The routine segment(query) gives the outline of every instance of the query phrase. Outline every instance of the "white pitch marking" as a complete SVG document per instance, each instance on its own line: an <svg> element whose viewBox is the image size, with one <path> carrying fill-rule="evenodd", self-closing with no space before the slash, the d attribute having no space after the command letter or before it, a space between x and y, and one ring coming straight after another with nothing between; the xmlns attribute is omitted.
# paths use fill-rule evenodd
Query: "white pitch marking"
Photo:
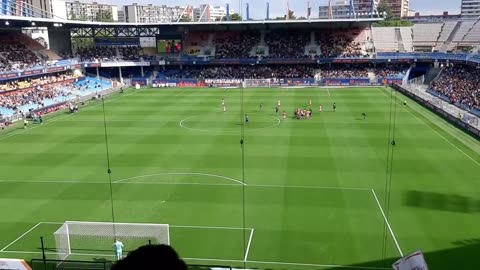
<svg viewBox="0 0 480 270"><path fill-rule="evenodd" d="M174 175L190 175L205 176L223 179L235 182L240 184L241 185L247 185L242 182L242 181L232 178L224 176L214 174L200 173L161 173L157 174L153 174L136 176L117 180L114 181L114 183L119 183L130 180L155 176Z"/></svg>
<svg viewBox="0 0 480 270"><path fill-rule="evenodd" d="M331 95L331 94L328 88L326 88L329 98Z"/></svg>
<svg viewBox="0 0 480 270"><path fill-rule="evenodd" d="M73 114L68 114L66 115L60 116L60 115L54 118L43 123L43 125L38 125L21 131L4 137L0 137L0 141L4 140L11 137L21 134L39 127L44 126L50 123L52 123L70 116L75 115ZM129 96L136 93L140 92L141 90L127 94L127 95L117 97L117 98L106 100L105 103L111 102L120 98L123 97ZM98 104L85 107L87 108L82 109L82 111L85 111L99 106L103 104L100 103Z"/></svg>
<svg viewBox="0 0 480 270"><path fill-rule="evenodd" d="M18 241L26 235L32 231L37 227L42 224L40 223L38 223L35 225L20 236L14 240L2 249L1 248L0 252L2 252L9 247Z"/></svg>
<svg viewBox="0 0 480 270"><path fill-rule="evenodd" d="M381 205L374 189L371 189L371 191L380 210L382 215L385 222L394 241L398 251L402 258L404 255L399 244L391 226L387 218Z"/></svg>
<svg viewBox="0 0 480 270"><path fill-rule="evenodd" d="M310 264L304 263L277 262L260 261L246 261L247 263L268 264L300 266L326 267L337 268L362 269L369 270L367 269L376 270L386 270L391 268L369 267L356 266L336 265ZM244 263L245 261L239 260L227 259L220 259L198 258L181 258L185 260L196 261L206 261L231 262ZM77 256L81 256L104 257L114 257L117 255L105 254L101 254L79 253L72 253L70 255ZM8 253L29 254L40 254L43 252L37 251L0 251L0 253ZM45 252L45 254L54 255L61 254L56 252Z"/></svg>
<svg viewBox="0 0 480 270"><path fill-rule="evenodd" d="M324 189L343 190L352 190L365 191L369 191L372 189L368 188L364 188L348 187L343 187L323 186L309 186L281 185L271 185L253 184L249 184L248 187L261 187L280 188L289 188L308 189Z"/></svg>
<svg viewBox="0 0 480 270"><path fill-rule="evenodd" d="M403 109L405 110L413 116L419 121L426 126L436 133L436 134L442 138L452 146L462 153L471 160L479 166L480 166L480 163L474 159L453 143L430 126L424 121L408 110L404 108Z"/></svg>
<svg viewBox="0 0 480 270"><path fill-rule="evenodd" d="M247 257L248 259L249 252L251 245L254 232L254 231L253 227L250 232L250 235L246 250L245 257L244 256L244 261L247 262Z"/></svg>
<svg viewBox="0 0 480 270"><path fill-rule="evenodd" d="M169 225L169 227L174 228L178 228L197 229L210 229L229 230L253 230L253 228L230 227L212 226L203 226L185 225ZM62 225L65 223L59 222L40 222L40 224ZM84 222L80 221L79 223L97 223L98 225L98 222ZM130 224L141 224L139 223L127 223ZM117 224L126 224L124 223L114 223ZM151 224L154 225L156 224Z"/></svg>
<svg viewBox="0 0 480 270"><path fill-rule="evenodd" d="M187 91L188 90L184 90L179 93L174 96L178 96Z"/></svg>
<svg viewBox="0 0 480 270"><path fill-rule="evenodd" d="M305 266L322 267L337 268L358 269L374 269L381 270L392 269L390 268L373 267L363 266L353 266L339 265L317 264L299 263L281 262L277 262L257 261L248 261L248 263L270 264L284 265L299 266Z"/></svg>
<svg viewBox="0 0 480 270"><path fill-rule="evenodd" d="M128 182L129 178L127 179L122 179L112 182L115 184L137 184L160 185L188 185L211 186L241 186L243 185L247 187L282 188L310 189L350 190L365 191L370 191L372 188L354 187L345 187L323 186L307 186L285 185L278 185L256 184L238 184L234 183L230 184L222 183L183 183L161 182L150 182L142 181ZM51 180L53 181L45 180L0 180L0 182L37 183L61 183L84 184L107 184L110 182L84 181L72 181L68 180L64 181L60 180Z"/></svg>
<svg viewBox="0 0 480 270"><path fill-rule="evenodd" d="M421 119L411 112L405 108L402 108L406 111L423 124L429 128L451 145L466 156L475 163L479 166L480 166L480 163L474 159L469 155L462 150L445 137L439 133L434 129L426 123ZM383 91L380 91L389 97L391 97L390 96L381 89ZM395 102L397 102L398 98L396 98Z"/></svg>
<svg viewBox="0 0 480 270"><path fill-rule="evenodd" d="M180 127L190 130L195 131L207 132L220 133L236 133L239 131L221 130L213 130L201 129L191 128L184 125L183 123L188 120L206 115L210 115L213 113L208 113L210 114L205 114L197 115L190 117L184 119L179 122ZM255 131L267 129L275 127L279 125L280 125L281 121L278 117L270 116L271 115L266 115L276 120L278 122L270 126L259 128L245 130L248 131Z"/></svg>

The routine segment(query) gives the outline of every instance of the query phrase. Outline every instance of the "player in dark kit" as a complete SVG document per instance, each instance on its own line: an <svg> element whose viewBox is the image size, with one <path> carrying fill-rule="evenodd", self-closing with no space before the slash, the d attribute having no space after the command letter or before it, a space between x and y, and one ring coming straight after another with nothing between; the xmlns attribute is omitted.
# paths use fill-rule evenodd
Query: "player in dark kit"
<svg viewBox="0 0 480 270"><path fill-rule="evenodd" d="M275 111L277 115L279 111L279 106L276 106Z"/></svg>
<svg viewBox="0 0 480 270"><path fill-rule="evenodd" d="M333 106L333 111L336 112L336 104L334 101Z"/></svg>
<svg viewBox="0 0 480 270"><path fill-rule="evenodd" d="M367 116L366 113L364 113L360 114L363 116L363 120L365 120Z"/></svg>
<svg viewBox="0 0 480 270"><path fill-rule="evenodd" d="M249 117L246 113L245 118L245 122L248 126L249 121Z"/></svg>
<svg viewBox="0 0 480 270"><path fill-rule="evenodd" d="M260 111L263 111L263 102L261 102L260 105Z"/></svg>

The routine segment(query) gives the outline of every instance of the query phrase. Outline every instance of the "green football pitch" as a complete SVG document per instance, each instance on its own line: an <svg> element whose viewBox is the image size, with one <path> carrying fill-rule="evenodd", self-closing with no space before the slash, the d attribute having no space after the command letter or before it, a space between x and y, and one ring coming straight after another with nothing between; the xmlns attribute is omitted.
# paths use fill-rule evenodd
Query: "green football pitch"
<svg viewBox="0 0 480 270"><path fill-rule="evenodd" d="M155 89L145 88L114 95L105 100L104 106L98 101L82 107L77 114L58 113L48 117L43 125L30 124L27 130L20 127L3 131L0 136L0 258L41 258L39 237L44 237L48 258L57 258L53 233L66 221L112 222L112 209L115 221L125 223L154 223L170 225L170 243L189 264L220 265L275 269L391 269L391 263L403 255L422 249L431 269L480 269L480 143L411 100L403 107L404 97L388 88L298 89ZM70 260L113 259L110 240L85 239L72 240ZM311 98L314 118L298 120L292 117L294 109L307 107ZM103 107L105 111L111 179L109 181ZM129 251L141 244L121 238ZM281 110L277 115L274 108L280 98ZM244 114L249 114L250 123L244 125ZM287 111L288 119L281 119L282 110ZM223 112L221 98L226 102L227 111ZM334 102L338 105L335 113L331 108Z"/></svg>

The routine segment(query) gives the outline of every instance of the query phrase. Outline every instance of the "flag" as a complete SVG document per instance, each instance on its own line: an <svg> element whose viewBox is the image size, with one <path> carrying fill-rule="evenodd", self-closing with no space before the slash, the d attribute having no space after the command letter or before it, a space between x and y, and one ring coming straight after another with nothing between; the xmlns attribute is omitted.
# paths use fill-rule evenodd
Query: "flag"
<svg viewBox="0 0 480 270"><path fill-rule="evenodd" d="M289 20L290 18L290 5L289 0L287 0L287 14L286 19Z"/></svg>
<svg viewBox="0 0 480 270"><path fill-rule="evenodd" d="M422 251L417 251L413 253L404 257L393 264L393 269L398 270L428 270L428 267L423 255Z"/></svg>
<svg viewBox="0 0 480 270"><path fill-rule="evenodd" d="M328 17L329 19L333 19L333 12L331 2L331 0L329 0L328 9Z"/></svg>
<svg viewBox="0 0 480 270"><path fill-rule="evenodd" d="M311 14L311 12L310 1L308 1L307 16L307 18L310 18Z"/></svg>

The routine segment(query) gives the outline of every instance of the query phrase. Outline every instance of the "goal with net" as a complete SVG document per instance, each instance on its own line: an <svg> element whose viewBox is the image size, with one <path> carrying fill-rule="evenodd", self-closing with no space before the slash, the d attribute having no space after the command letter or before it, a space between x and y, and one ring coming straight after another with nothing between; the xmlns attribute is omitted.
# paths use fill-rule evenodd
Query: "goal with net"
<svg viewBox="0 0 480 270"><path fill-rule="evenodd" d="M125 251L134 250L141 246L149 244L170 244L169 225L163 224L121 223L98 222L66 221L54 234L57 252L59 260L66 260L71 254L86 254L99 256L112 256L114 251L113 244L116 239L120 240L125 246Z"/></svg>
<svg viewBox="0 0 480 270"><path fill-rule="evenodd" d="M260 87L266 87L270 88L272 79L245 79L243 83L243 88Z"/></svg>

